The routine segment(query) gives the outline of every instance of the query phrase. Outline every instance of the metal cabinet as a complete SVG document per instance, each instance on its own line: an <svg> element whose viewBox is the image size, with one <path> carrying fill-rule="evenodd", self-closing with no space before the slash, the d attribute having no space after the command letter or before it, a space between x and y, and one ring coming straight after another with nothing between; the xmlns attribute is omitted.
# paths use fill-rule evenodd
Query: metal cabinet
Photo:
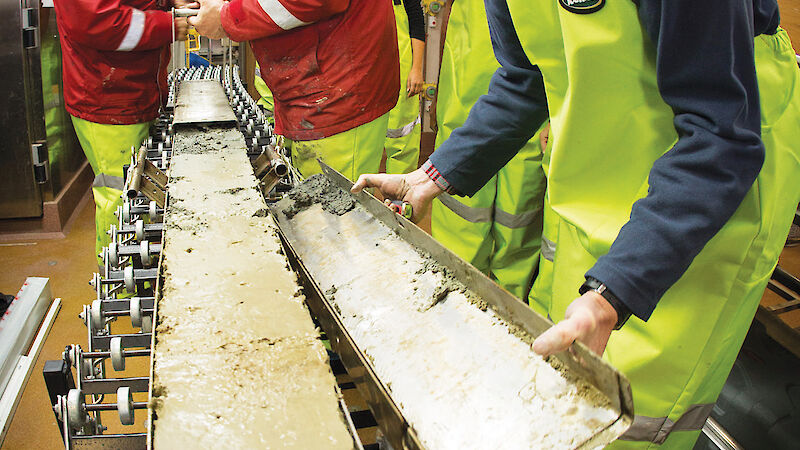
<svg viewBox="0 0 800 450"><path fill-rule="evenodd" d="M39 0L0 0L0 73L2 81L0 85L0 131L4 138L0 146L0 219L38 217L43 213L43 202L53 200L81 166L85 159L75 136L70 119L63 107L63 93L61 77L61 54L53 8L43 8L40 15Z"/></svg>

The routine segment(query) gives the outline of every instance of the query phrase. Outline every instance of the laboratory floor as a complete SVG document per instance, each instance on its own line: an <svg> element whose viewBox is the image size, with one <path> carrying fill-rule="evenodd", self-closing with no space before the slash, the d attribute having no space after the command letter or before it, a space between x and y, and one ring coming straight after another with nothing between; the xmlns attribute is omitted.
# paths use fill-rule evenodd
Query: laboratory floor
<svg viewBox="0 0 800 450"><path fill-rule="evenodd" d="M95 297L95 290L89 284L92 274L97 271L97 264L93 255L94 239L94 205L88 191L66 233L66 237L61 239L32 239L13 241L0 241L0 293L15 294L28 276L49 277L52 296L62 298L62 307L40 354L1 449L53 449L64 448L53 411L49 407L49 399L42 376L42 369L46 360L60 360L65 346L69 344L79 344L85 349L87 340L86 329L78 315L82 310L83 305L91 302ZM145 358L129 358L124 372L111 372L112 376L147 376L149 359ZM144 414L140 412L136 417L136 425L124 428L125 432L143 431ZM117 419L109 416L105 424L110 427L108 432L122 432L123 428ZM133 333L133 329L120 318L119 330L124 330L126 324ZM146 401L146 396L137 395L133 397L137 401ZM107 401L116 401L111 395Z"/></svg>

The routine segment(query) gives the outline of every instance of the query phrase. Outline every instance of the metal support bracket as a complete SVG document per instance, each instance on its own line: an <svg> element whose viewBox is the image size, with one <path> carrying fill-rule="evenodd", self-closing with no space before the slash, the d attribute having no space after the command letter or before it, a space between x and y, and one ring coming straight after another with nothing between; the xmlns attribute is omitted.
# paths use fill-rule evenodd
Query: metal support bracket
<svg viewBox="0 0 800 450"><path fill-rule="evenodd" d="M40 43L39 31L38 27L39 23L38 17L39 13L38 8L22 8L22 28L23 46L27 49L31 49L39 47Z"/></svg>
<svg viewBox="0 0 800 450"><path fill-rule="evenodd" d="M150 200L155 202L160 207L164 208L166 201L166 187L168 179L167 175L150 162L147 158L147 148L142 146L138 153L135 164L131 169L130 182L127 192L128 199L134 199L140 192Z"/></svg>
<svg viewBox="0 0 800 450"><path fill-rule="evenodd" d="M269 145L265 149L256 159L253 163L254 171L255 176L260 180L262 192L266 195L279 183L281 179L287 176L289 172L287 165L279 154L275 150L275 146Z"/></svg>
<svg viewBox="0 0 800 450"><path fill-rule="evenodd" d="M48 156L48 150L46 142L40 141L31 145L32 163L34 171L34 176L37 183L42 184L46 183L49 179L50 170Z"/></svg>

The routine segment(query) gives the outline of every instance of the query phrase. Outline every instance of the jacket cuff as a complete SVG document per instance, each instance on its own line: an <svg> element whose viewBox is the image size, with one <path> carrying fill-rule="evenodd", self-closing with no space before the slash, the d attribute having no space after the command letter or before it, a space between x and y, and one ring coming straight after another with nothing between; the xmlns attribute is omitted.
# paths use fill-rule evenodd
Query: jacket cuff
<svg viewBox="0 0 800 450"><path fill-rule="evenodd" d="M460 195L455 190L451 184L445 179L429 159L425 162L421 168L434 183L441 189L446 193L451 194Z"/></svg>
<svg viewBox="0 0 800 450"><path fill-rule="evenodd" d="M171 13L165 11L155 10L144 11L145 17L144 30L140 42L135 46L133 50L148 50L160 48L170 44L172 41L174 26ZM135 26L132 21L131 26Z"/></svg>
<svg viewBox="0 0 800 450"><path fill-rule="evenodd" d="M613 267L605 265L602 258L585 274L585 277L590 277L595 279L606 285L611 292L637 317L644 321L648 320L656 306L656 301L648 301L649 296L638 288L636 284L627 276Z"/></svg>

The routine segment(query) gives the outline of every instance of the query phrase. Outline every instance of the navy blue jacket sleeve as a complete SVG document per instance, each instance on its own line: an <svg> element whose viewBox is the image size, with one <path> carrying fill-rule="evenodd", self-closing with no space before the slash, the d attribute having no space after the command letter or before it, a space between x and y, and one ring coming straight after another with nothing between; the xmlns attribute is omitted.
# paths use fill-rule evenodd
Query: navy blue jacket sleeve
<svg viewBox="0 0 800 450"><path fill-rule="evenodd" d="M492 77L487 94L480 97L471 110L463 126L453 131L449 138L431 155L430 161L455 192L466 195L473 195L523 147L548 117L542 74L538 68L530 63L522 48L515 30L505 1L485 0L490 33L496 57L501 66Z"/></svg>
<svg viewBox="0 0 800 450"><path fill-rule="evenodd" d="M672 149L656 161L649 175L650 188L647 196L634 204L629 222L623 227L610 249L586 275L600 280L641 319L647 320L664 292L682 276L694 258L731 217L754 182L763 164L764 148L760 136L760 109L753 48L754 24L752 1L639 0L639 16L645 30L656 47L658 85L662 98L675 111L674 125L680 138Z"/></svg>

